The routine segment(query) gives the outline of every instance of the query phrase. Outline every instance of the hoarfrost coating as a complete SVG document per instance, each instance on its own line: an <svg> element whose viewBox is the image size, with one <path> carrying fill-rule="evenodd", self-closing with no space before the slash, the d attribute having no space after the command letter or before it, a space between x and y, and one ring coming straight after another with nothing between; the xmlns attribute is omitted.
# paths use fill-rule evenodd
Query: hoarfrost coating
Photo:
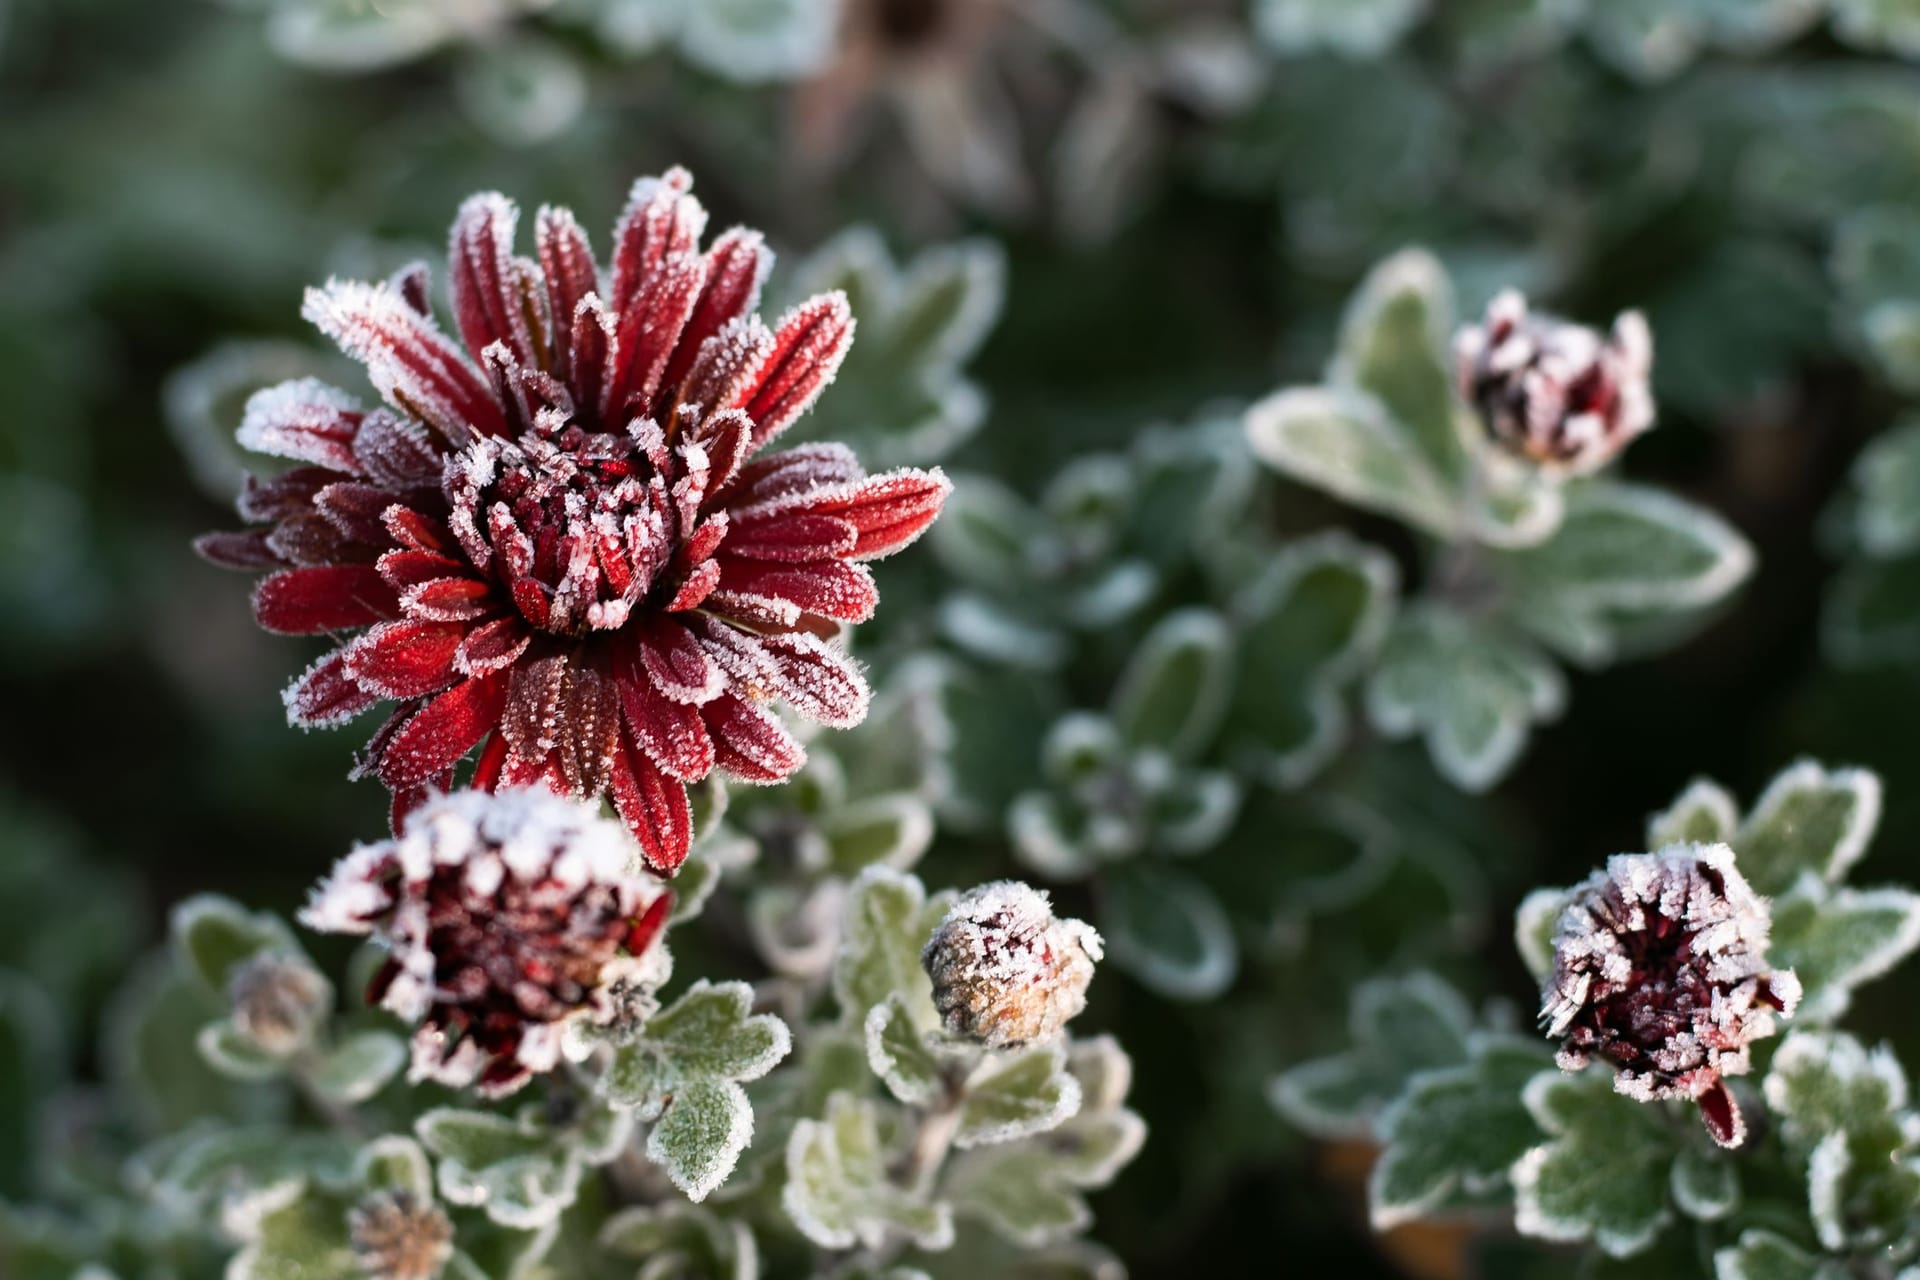
<svg viewBox="0 0 1920 1280"><path fill-rule="evenodd" d="M1055 918L1047 895L1021 882L1006 880L983 885L960 897L933 933L922 952L922 963L932 980L934 1002L948 1031L994 1048L1004 1048L1053 1037L1085 1007L1085 995L1103 948L1099 934L1080 920Z"/></svg>

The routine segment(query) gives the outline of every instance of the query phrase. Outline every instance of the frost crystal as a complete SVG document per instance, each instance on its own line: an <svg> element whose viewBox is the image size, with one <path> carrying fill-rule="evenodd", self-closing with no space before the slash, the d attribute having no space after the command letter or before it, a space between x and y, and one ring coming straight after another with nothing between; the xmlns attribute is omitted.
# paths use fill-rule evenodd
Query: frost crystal
<svg viewBox="0 0 1920 1280"><path fill-rule="evenodd" d="M423 1202L405 1192L376 1193L349 1212L349 1238L356 1265L373 1280L432 1280L440 1274L453 1253L453 1227L445 1212L436 1205Z"/></svg>
<svg viewBox="0 0 1920 1280"><path fill-rule="evenodd" d="M413 1044L413 1076L502 1096L557 1065L566 1028L577 1020L606 1024L634 1001L635 985L666 973L656 956L672 896L634 865L634 849L619 826L576 803L536 789L492 794L469 791L432 799L409 816L399 837L352 852L315 891L300 920L315 930L374 935L387 944L390 954L368 988L368 999L419 1025Z"/></svg>
<svg viewBox="0 0 1920 1280"><path fill-rule="evenodd" d="M1617 1091L1642 1101L1682 1097L1696 1101L1710 1134L1723 1146L1739 1146L1745 1135L1744 1122L1723 1077L1749 1071L1749 1044L1774 1033L1774 1013L1790 1014L1800 998L1800 984L1793 971L1768 972L1765 959L1771 922L1768 901L1755 893L1735 867L1732 851L1725 845L1675 844L1653 854L1618 855L1574 892L1555 929L1553 971L1543 991L1541 1019L1547 1034L1563 1041L1557 1060L1563 1069L1578 1070L1596 1056L1618 1067Z"/></svg>
<svg viewBox="0 0 1920 1280"><path fill-rule="evenodd" d="M1524 297L1510 289L1491 301L1483 324L1465 326L1455 338L1456 377L1460 394L1479 411L1496 440L1511 451L1538 463L1581 474L1601 467L1653 424L1655 413L1650 384L1653 340L1639 312L1622 313L1606 339L1591 329L1530 311Z"/></svg>
<svg viewBox="0 0 1920 1280"><path fill-rule="evenodd" d="M1018 881L997 881L976 888L958 900L932 934L922 953L922 963L932 980L934 1001L948 1031L994 1048L1007 1048L1052 1037L1084 1009L1086 992L1103 949L1099 934L1080 920L1055 918L1047 895Z"/></svg>
<svg viewBox="0 0 1920 1280"><path fill-rule="evenodd" d="M537 783L578 798L610 797L656 871L673 872L693 838L686 786L719 769L750 783L779 782L806 756L769 704L839 728L861 721L870 695L860 670L827 636L873 615L878 594L867 564L912 542L938 514L950 487L943 474L907 468L869 476L848 449L828 444L764 453L831 382L853 339L847 299L833 292L802 301L770 328L755 312L770 258L758 233L735 227L701 248L707 215L678 169L636 183L604 271L570 212L546 207L535 219L536 260L513 253L519 210L495 193L468 199L453 227L449 264L456 338L434 324L423 266L380 284L335 281L308 293L303 313L365 367L387 406L373 409L311 378L266 389L249 402L240 442L298 464L271 479L248 482L239 510L257 529L202 538L201 553L225 566L268 572L253 596L257 620L272 632L350 637L307 669L285 695L290 719L305 728L343 723L386 701L397 705L360 762L395 793L397 814L453 783L456 767L478 749L470 784L484 790Z"/></svg>

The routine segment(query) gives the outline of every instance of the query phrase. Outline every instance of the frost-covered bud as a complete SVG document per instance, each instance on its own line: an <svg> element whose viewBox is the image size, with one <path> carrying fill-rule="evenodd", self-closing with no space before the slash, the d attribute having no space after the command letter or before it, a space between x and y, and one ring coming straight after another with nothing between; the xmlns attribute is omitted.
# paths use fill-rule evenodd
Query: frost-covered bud
<svg viewBox="0 0 1920 1280"><path fill-rule="evenodd" d="M1047 894L1018 881L997 881L980 886L959 899L937 927L922 952L922 963L932 981L934 1002L948 1031L996 1049L1051 1038L1084 1009L1086 991L1103 948L1099 934L1080 920L1055 918Z"/></svg>
<svg viewBox="0 0 1920 1280"><path fill-rule="evenodd" d="M264 951L236 967L227 987L233 1027L265 1052L283 1058L305 1047L324 1018L332 993L324 977L302 958Z"/></svg>
<svg viewBox="0 0 1920 1280"><path fill-rule="evenodd" d="M1749 1044L1773 1034L1776 1014L1791 1014L1802 990L1793 971L1768 972L1769 903L1753 891L1734 865L1734 853L1725 845L1675 844L1653 854L1618 855L1576 890L1555 925L1553 970L1543 992L1541 1019L1548 1034L1563 1041L1557 1060L1562 1069L1578 1070L1597 1057L1617 1067L1617 1091L1643 1101L1680 1097L1696 1101L1709 1132L1722 1146L1739 1146L1745 1135L1744 1122L1723 1077L1749 1072Z"/></svg>
<svg viewBox="0 0 1920 1280"><path fill-rule="evenodd" d="M1644 317L1638 312L1622 313L1605 339L1593 329L1529 311L1525 297L1509 289L1491 301L1483 324L1462 327L1455 340L1456 376L1460 394L1480 412L1494 438L1510 451L1536 463L1578 473L1593 471L1614 458L1631 440L1651 427L1656 416L1651 390L1652 338Z"/></svg>
<svg viewBox="0 0 1920 1280"><path fill-rule="evenodd" d="M370 985L367 998L420 1025L414 1037L412 1076L501 1096L557 1065L566 1028L577 1021L605 1024L631 999L631 984L665 971L648 952L659 944L672 896L638 866L638 853L622 826L575 802L538 789L457 793L432 799L409 816L399 837L352 852L314 892L300 920L315 930L374 935L389 945L389 955Z"/></svg>
<svg viewBox="0 0 1920 1280"><path fill-rule="evenodd" d="M453 1253L453 1227L446 1213L435 1204L424 1202L405 1192L381 1192L370 1197L349 1211L349 1238L356 1265L372 1280L432 1280L440 1274Z"/></svg>

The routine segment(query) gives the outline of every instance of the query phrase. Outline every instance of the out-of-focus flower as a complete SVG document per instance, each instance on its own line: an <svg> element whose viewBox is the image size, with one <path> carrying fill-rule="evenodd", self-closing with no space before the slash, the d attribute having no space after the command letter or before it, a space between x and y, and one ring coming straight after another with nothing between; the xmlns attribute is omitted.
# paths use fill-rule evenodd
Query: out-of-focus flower
<svg viewBox="0 0 1920 1280"><path fill-rule="evenodd" d="M1651 391L1652 339L1645 320L1637 311L1621 314L1606 339L1590 328L1529 311L1525 298L1510 289L1493 298L1483 324L1465 326L1455 339L1456 375L1460 394L1479 411L1495 439L1507 449L1534 462L1576 473L1590 472L1609 462L1633 439L1654 425L1655 410Z"/></svg>
<svg viewBox="0 0 1920 1280"><path fill-rule="evenodd" d="M673 897L634 863L632 847L619 827L580 804L538 789L487 793L468 791L435 798L413 812L398 837L350 853L314 892L300 920L314 930L376 936L390 951L369 987L368 999L419 1025L413 1041L413 1076L502 1096L558 1064L566 1027L577 1019L605 1025L630 1001L632 985L662 972L654 957Z"/></svg>
<svg viewBox="0 0 1920 1280"><path fill-rule="evenodd" d="M933 933L922 952L922 962L932 981L934 1002L948 1031L994 1048L1006 1048L1053 1037L1085 1007L1086 992L1103 949L1099 934L1080 920L1055 918L1046 894L1018 881L997 881L976 888L959 899Z"/></svg>
<svg viewBox="0 0 1920 1280"><path fill-rule="evenodd" d="M446 1213L435 1203L420 1200L404 1190L378 1192L354 1207L349 1214L349 1235L355 1263L373 1280L435 1280L453 1254L453 1227Z"/></svg>
<svg viewBox="0 0 1920 1280"><path fill-rule="evenodd" d="M229 984L229 1001L233 1026L246 1038L273 1056L284 1057L307 1045L326 1016L333 997L329 984L304 958L267 951L256 956L237 968Z"/></svg>
<svg viewBox="0 0 1920 1280"><path fill-rule="evenodd" d="M1793 971L1769 972L1766 961L1771 919L1768 901L1756 894L1736 868L1732 851L1723 845L1686 844L1648 854L1618 855L1575 891L1556 924L1553 971L1544 989L1541 1018L1548 1035L1562 1040L1557 1061L1566 1070L1578 1070L1597 1057L1617 1067L1616 1090L1641 1101L1680 1097L1696 1101L1709 1133L1724 1147L1743 1142L1745 1123L1723 1077L1749 1071L1749 1045L1774 1033L1776 1013L1789 1015L1799 1000L1800 984Z"/></svg>
<svg viewBox="0 0 1920 1280"><path fill-rule="evenodd" d="M938 514L950 487L942 473L905 468L870 477L843 445L817 444L754 458L809 407L834 374L852 341L853 319L841 294L802 301L770 330L754 312L770 256L757 232L736 227L700 252L706 216L682 170L636 183L605 274L570 212L544 207L537 218L538 262L513 255L516 207L492 193L468 200L452 231L452 297L464 352L432 322L424 266L377 285L334 281L308 293L303 313L364 364L389 405L368 411L346 393L307 379L257 393L240 430L243 444L303 464L244 490L239 509L262 529L203 537L201 553L227 567L271 570L253 597L257 621L280 634L361 633L315 662L285 693L291 720L302 727L341 724L384 700L400 704L369 745L360 766L396 792L396 820L481 747L471 784L482 789L540 782L574 797L610 796L656 871L677 869L692 839L685 787L718 767L747 782L775 783L801 765L805 751L767 707L775 701L836 728L860 722L870 695L858 668L824 637L872 615L878 595L866 564L913 541Z"/></svg>

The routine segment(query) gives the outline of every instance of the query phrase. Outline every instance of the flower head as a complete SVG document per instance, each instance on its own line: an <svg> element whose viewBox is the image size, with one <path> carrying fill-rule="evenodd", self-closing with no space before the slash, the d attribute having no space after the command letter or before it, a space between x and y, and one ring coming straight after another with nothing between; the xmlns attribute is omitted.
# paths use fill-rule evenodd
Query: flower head
<svg viewBox="0 0 1920 1280"><path fill-rule="evenodd" d="M1498 295L1490 304L1483 324L1465 326L1455 338L1456 375L1460 394L1478 410L1496 440L1507 449L1536 463L1582 474L1602 466L1653 424L1655 413L1650 384L1653 340L1640 312L1622 313L1606 338L1589 328L1530 311L1524 297L1511 289Z"/></svg>
<svg viewBox="0 0 1920 1280"><path fill-rule="evenodd" d="M1749 1044L1774 1033L1774 1014L1791 1014L1801 989L1793 971L1768 972L1765 955L1770 931L1769 905L1742 878L1726 845L1685 844L1650 854L1618 855L1576 890L1555 926L1553 970L1543 993L1541 1020L1548 1034L1563 1041L1557 1060L1565 1070L1581 1069L1595 1056L1617 1067L1616 1090L1638 1100L1694 1099L1711 1134L1722 1146L1737 1146L1744 1139L1744 1122L1723 1077L1749 1071Z"/></svg>
<svg viewBox="0 0 1920 1280"><path fill-rule="evenodd" d="M306 1046L325 1017L333 995L328 982L305 959L265 950L238 966L229 981L228 996L233 1024L241 1034L271 1055L286 1056Z"/></svg>
<svg viewBox="0 0 1920 1280"><path fill-rule="evenodd" d="M750 783L782 780L805 759L800 745L768 708L776 702L833 727L858 723L870 696L859 670L826 637L873 614L878 595L866 564L911 542L936 517L950 486L940 472L903 469L869 477L846 447L824 444L764 453L831 380L852 341L853 319L838 292L806 300L769 329L754 312L770 258L757 232L735 228L700 250L706 217L683 170L637 182L604 272L570 213L545 207L536 218L537 261L513 254L517 209L501 195L476 195L463 206L451 235L451 294L459 342L441 332L432 319L424 266L377 285L337 282L308 292L303 313L365 366L387 405L374 409L311 379L256 394L241 426L242 443L301 465L246 488L239 509L261 528L200 539L201 553L226 566L270 571L254 593L255 616L269 631L354 635L313 664L285 693L290 719L301 727L339 724L384 701L398 704L359 763L396 793L396 814L452 782L456 766L478 747L474 787L539 784L582 799L609 795L657 871L672 872L692 839L685 785L719 768Z"/></svg>
<svg viewBox="0 0 1920 1280"><path fill-rule="evenodd" d="M419 1025L413 1041L413 1076L502 1096L557 1064L566 1027L579 1019L604 1024L618 1015L635 983L661 971L652 961L671 903L671 894L633 864L633 848L621 828L582 805L538 788L487 793L469 791L433 798L410 814L399 837L351 853L314 892L300 920L318 931L376 935L390 951L368 990L368 999Z"/></svg>
<svg viewBox="0 0 1920 1280"><path fill-rule="evenodd" d="M1052 1037L1084 1009L1086 992L1103 949L1099 934L1080 920L1055 918L1046 894L1016 880L984 884L961 897L948 912L923 949L922 962L932 981L934 1002L948 1031L994 1048L1005 1048Z"/></svg>
<svg viewBox="0 0 1920 1280"><path fill-rule="evenodd" d="M373 1280L431 1280L440 1275L453 1252L453 1225L445 1212L436 1204L425 1202L404 1191L377 1192L348 1212L349 1238L356 1265Z"/></svg>

